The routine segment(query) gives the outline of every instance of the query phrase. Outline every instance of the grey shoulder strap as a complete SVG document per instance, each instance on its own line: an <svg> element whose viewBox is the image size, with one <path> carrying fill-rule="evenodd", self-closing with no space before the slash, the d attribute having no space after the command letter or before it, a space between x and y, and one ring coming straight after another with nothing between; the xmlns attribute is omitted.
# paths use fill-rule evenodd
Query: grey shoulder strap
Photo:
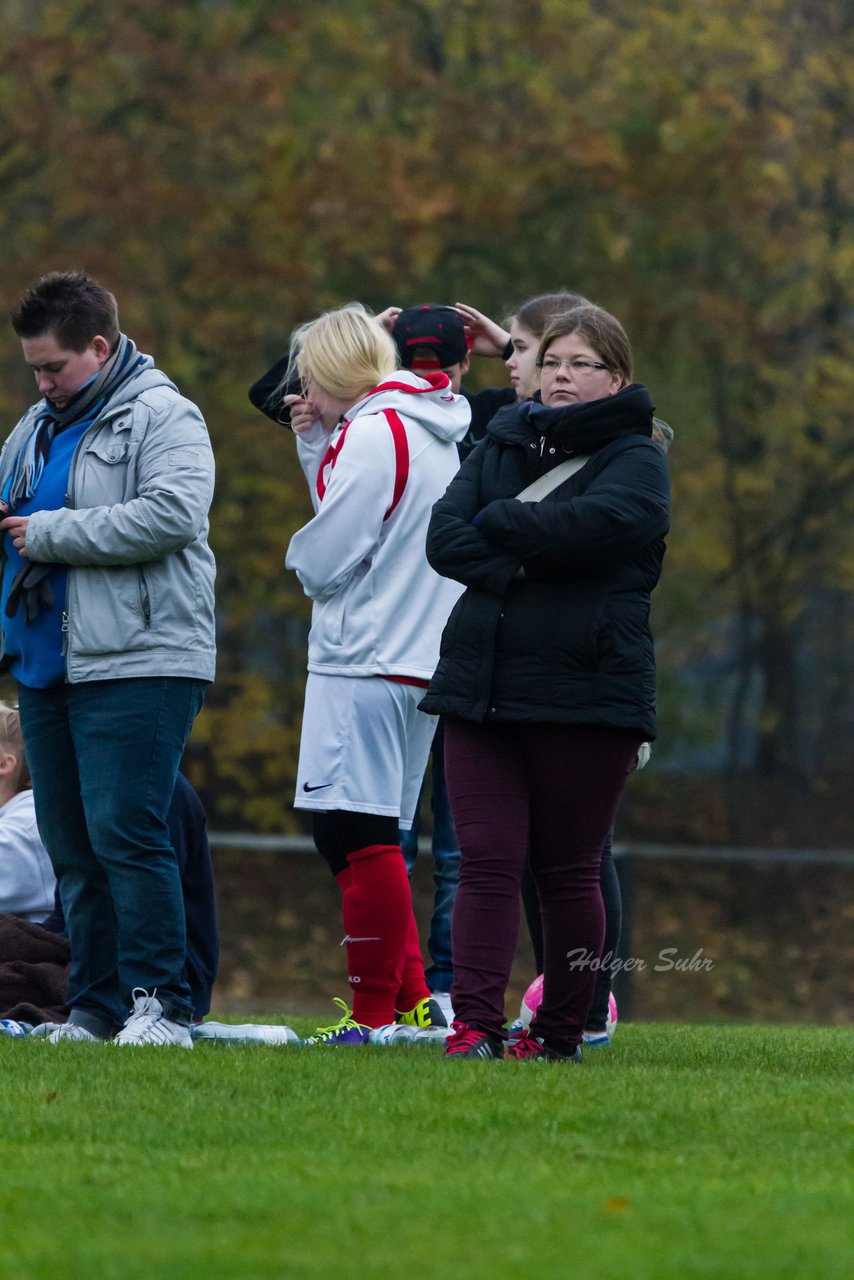
<svg viewBox="0 0 854 1280"><path fill-rule="evenodd" d="M517 500L525 502L537 502L582 468L589 459L589 455L575 456L560 464L539 478L516 495Z"/></svg>

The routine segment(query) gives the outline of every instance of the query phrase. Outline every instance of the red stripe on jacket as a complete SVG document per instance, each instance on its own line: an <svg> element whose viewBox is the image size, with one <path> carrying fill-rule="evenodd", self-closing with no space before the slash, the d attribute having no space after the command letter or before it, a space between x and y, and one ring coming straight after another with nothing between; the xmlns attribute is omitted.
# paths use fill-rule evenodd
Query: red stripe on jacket
<svg viewBox="0 0 854 1280"><path fill-rule="evenodd" d="M383 518L384 521L388 519L401 500L409 476L409 456L408 441L404 425L396 411L389 409L382 411L388 422L392 435L395 453L395 476L392 501ZM345 441L346 433L353 422L347 421L343 427L340 435L334 446L329 446L318 471L316 487L319 500L322 502L327 486L324 474L328 466L330 472L334 467Z"/></svg>

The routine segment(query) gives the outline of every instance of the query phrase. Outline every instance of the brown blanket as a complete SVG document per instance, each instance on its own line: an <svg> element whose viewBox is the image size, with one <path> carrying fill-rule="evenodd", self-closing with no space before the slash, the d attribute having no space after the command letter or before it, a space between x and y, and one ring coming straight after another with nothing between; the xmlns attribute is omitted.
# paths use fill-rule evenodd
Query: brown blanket
<svg viewBox="0 0 854 1280"><path fill-rule="evenodd" d="M70 957L70 948L66 938L11 914L1 913L0 918L0 1017L29 1022L35 1025L48 1021L65 1023L67 1016L64 1004L67 988Z"/></svg>

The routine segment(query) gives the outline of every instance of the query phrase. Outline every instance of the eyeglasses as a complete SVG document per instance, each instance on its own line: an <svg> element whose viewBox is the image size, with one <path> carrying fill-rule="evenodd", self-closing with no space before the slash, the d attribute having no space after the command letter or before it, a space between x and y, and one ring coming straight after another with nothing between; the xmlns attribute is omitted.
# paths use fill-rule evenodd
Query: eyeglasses
<svg viewBox="0 0 854 1280"><path fill-rule="evenodd" d="M601 370L608 371L608 366L603 363L580 358L562 359L547 356L535 363L544 372L555 374L564 365L572 374L580 376L586 375L588 371Z"/></svg>

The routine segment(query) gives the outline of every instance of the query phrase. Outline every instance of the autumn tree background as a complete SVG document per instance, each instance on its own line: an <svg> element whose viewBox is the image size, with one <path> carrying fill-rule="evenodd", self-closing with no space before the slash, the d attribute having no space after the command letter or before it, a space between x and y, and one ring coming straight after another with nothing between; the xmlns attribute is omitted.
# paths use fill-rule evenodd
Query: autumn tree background
<svg viewBox="0 0 854 1280"><path fill-rule="evenodd" d="M194 734L186 765L217 826L270 832L295 828L291 807L309 611L282 552L309 510L290 435L250 408L245 390L284 348L292 325L353 298L372 306L462 299L499 318L531 294L571 286L620 315L634 341L638 379L650 386L660 414L673 424L674 527L654 611L660 670L660 741L653 768L635 784L625 818L628 831L665 838L814 845L850 842L843 823L854 760L851 653L854 607L850 323L852 150L850 76L852 8L842 0L490 0L317 0L309 7L290 0L5 0L0 58L1 305L7 312L28 282L50 269L87 268L119 295L123 326L205 411L219 463L211 532L219 564L219 676ZM10 327L0 343L0 407L7 432L34 394ZM471 386L505 384L501 362L477 360Z"/></svg>

